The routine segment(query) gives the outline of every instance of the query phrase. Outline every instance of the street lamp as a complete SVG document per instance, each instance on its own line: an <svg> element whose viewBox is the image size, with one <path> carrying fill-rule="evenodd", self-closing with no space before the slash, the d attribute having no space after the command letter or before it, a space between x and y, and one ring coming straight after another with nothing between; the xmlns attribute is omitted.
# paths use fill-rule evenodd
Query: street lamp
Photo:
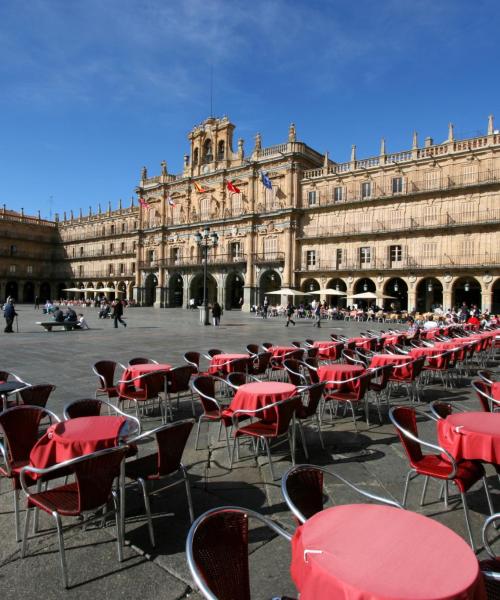
<svg viewBox="0 0 500 600"><path fill-rule="evenodd" d="M208 277L208 249L211 247L215 248L218 244L219 235L215 232L210 233L210 229L207 225L202 232L197 232L194 236L196 243L202 250L202 254L204 263L203 280L203 289L204 325L210 325L208 305L208 285L207 281Z"/></svg>

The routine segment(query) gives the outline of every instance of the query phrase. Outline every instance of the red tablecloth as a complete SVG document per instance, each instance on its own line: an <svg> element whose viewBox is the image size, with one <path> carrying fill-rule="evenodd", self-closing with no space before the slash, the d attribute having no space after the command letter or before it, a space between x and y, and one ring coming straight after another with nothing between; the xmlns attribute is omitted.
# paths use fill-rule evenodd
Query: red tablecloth
<svg viewBox="0 0 500 600"><path fill-rule="evenodd" d="M341 355L341 350L344 346L342 342L322 341L315 341L312 346L319 348L318 358L328 360L338 360Z"/></svg>
<svg viewBox="0 0 500 600"><path fill-rule="evenodd" d="M231 361L239 359L244 359L248 361L250 355L246 354L242 354L219 354L212 357L209 368L209 373L214 374L221 372L221 373L226 374L234 370L231 364L226 364Z"/></svg>
<svg viewBox="0 0 500 600"><path fill-rule="evenodd" d="M252 411L261 408L288 398L296 394L296 386L288 383L274 382L252 382L239 387L229 406L229 411L244 410L248 410ZM273 410L268 411L263 411L263 413L259 414L259 418L267 420L275 420L275 414Z"/></svg>
<svg viewBox="0 0 500 600"><path fill-rule="evenodd" d="M500 401L500 382L494 382L491 387L492 397L496 400Z"/></svg>
<svg viewBox="0 0 500 600"><path fill-rule="evenodd" d="M437 428L439 444L458 460L465 459L482 461L495 464L500 464L500 413L472 412L456 413L438 421Z"/></svg>
<svg viewBox="0 0 500 600"><path fill-rule="evenodd" d="M424 347L412 348L410 352L410 359L415 359L419 358L423 356L430 357L442 354L446 351L444 348L440 348L436 347L437 345L433 347Z"/></svg>
<svg viewBox="0 0 500 600"><path fill-rule="evenodd" d="M382 339L384 344L398 344L402 342L406 336L405 334L384 334L381 339Z"/></svg>
<svg viewBox="0 0 500 600"><path fill-rule="evenodd" d="M321 365L318 369L318 376L321 381L334 381L340 383L344 381L358 376L365 372L365 370L361 365L338 364L331 364L329 365ZM351 382L346 384L338 385L329 384L325 387L341 392L345 392L354 391L355 387L355 383Z"/></svg>
<svg viewBox="0 0 500 600"><path fill-rule="evenodd" d="M269 352L271 352L273 357L277 357L282 356L291 352L298 350L299 349L293 346L273 346L268 349Z"/></svg>
<svg viewBox="0 0 500 600"><path fill-rule="evenodd" d="M346 600L481 600L487 598L477 559L468 544L454 532L443 525L418 513L380 505L355 504L332 507L316 514L297 529L292 541L291 574L302 600L331 600L335 598Z"/></svg>
<svg viewBox="0 0 500 600"><path fill-rule="evenodd" d="M113 447L117 445L121 436L126 434L122 429L127 420L124 416L93 416L72 419L58 423L50 427L45 434L35 445L30 454L31 465L40 468L45 468L61 462L100 450Z"/></svg>
<svg viewBox="0 0 500 600"><path fill-rule="evenodd" d="M363 349L369 350L373 348L377 341L373 338L369 338L355 337L348 340L350 342L355 342L356 346L357 347Z"/></svg>
<svg viewBox="0 0 500 600"><path fill-rule="evenodd" d="M145 363L147 364L130 365L124 372L122 377L122 381L129 381L141 375L158 371L168 371L173 367L169 364L165 364ZM119 387L119 393L125 393L129 384L125 383L121 383ZM141 387L140 380L137 383L137 387Z"/></svg>
<svg viewBox="0 0 500 600"><path fill-rule="evenodd" d="M373 356L370 363L370 368L375 368L387 365L389 364L398 365L404 364L410 362L413 358L409 355L398 355L382 354L378 354ZM392 377L396 379L405 379L410 376L409 368L398 368L393 371Z"/></svg>

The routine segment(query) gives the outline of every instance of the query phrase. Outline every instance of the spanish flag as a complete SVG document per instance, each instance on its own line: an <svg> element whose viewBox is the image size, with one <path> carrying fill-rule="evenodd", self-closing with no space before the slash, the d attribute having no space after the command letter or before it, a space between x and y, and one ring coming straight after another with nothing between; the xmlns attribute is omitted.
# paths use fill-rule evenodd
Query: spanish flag
<svg viewBox="0 0 500 600"><path fill-rule="evenodd" d="M230 192L233 193L239 194L240 193L240 189L234 185L234 183L230 181L227 182L227 187Z"/></svg>
<svg viewBox="0 0 500 600"><path fill-rule="evenodd" d="M198 193L204 193L208 192L208 190L199 185L197 182L194 182L194 184L195 188Z"/></svg>

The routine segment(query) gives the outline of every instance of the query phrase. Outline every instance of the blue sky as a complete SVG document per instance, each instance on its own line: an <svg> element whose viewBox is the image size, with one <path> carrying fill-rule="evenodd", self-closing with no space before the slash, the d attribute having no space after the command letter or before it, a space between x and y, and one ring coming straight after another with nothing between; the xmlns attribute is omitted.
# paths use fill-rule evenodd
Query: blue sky
<svg viewBox="0 0 500 600"><path fill-rule="evenodd" d="M351 143L358 146L358 157L378 154L381 136L386 138L388 152L410 148L413 128L418 131L421 143L428 134L438 143L446 138L448 121L454 122L456 135L463 138L485 131L488 113L497 114L496 128L500 127L500 96L498 24L500 20L500 3L496 0L358 0L354 3L337 0L38 0L1 0L0 5L0 205L34 214L39 208L43 216L82 207L117 206L119 197L128 202L138 181L141 167L146 164L150 175L158 174L164 158L171 172L179 172L188 146L186 133L210 114L210 68L214 74L214 113L229 116L249 153L256 131L262 132L264 146L285 141L289 123L296 122L298 138L339 162L349 159Z"/></svg>

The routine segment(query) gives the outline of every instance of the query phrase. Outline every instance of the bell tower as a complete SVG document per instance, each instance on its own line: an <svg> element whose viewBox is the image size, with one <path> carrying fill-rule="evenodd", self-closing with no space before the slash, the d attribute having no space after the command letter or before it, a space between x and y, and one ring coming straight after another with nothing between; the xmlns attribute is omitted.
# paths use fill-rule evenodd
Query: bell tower
<svg viewBox="0 0 500 600"><path fill-rule="evenodd" d="M226 168L230 166L232 161L238 158L233 152L233 134L235 127L226 116L220 118L210 117L197 126L189 133L188 138L191 146L190 155L190 160L185 161L184 175L189 176L197 176L212 172L222 168Z"/></svg>

